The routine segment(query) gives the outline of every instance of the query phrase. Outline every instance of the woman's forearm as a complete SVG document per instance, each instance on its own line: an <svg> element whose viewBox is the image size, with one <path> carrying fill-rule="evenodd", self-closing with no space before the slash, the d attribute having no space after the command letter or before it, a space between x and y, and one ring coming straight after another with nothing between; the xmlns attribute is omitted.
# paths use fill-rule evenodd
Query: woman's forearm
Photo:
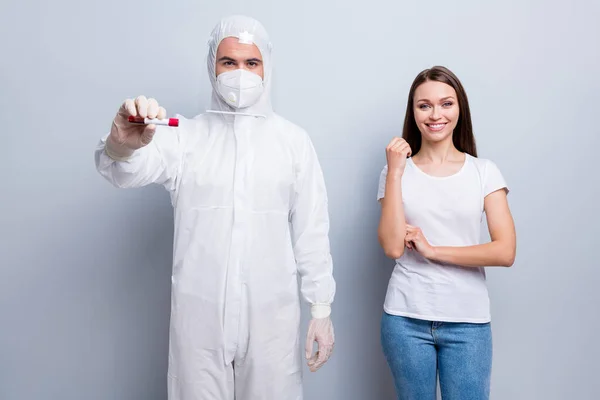
<svg viewBox="0 0 600 400"><path fill-rule="evenodd" d="M508 267L513 265L515 257L515 247L501 241L493 241L488 243L477 245L460 247L440 246L434 246L434 250L430 259L436 261L469 267L501 266Z"/></svg>
<svg viewBox="0 0 600 400"><path fill-rule="evenodd" d="M384 198L382 200L382 209L380 222L378 232L379 241L387 256L394 259L401 257L404 251L404 240L406 233L406 225L402 197L402 190L401 186L402 174L397 174L390 171L386 178L386 185Z"/></svg>

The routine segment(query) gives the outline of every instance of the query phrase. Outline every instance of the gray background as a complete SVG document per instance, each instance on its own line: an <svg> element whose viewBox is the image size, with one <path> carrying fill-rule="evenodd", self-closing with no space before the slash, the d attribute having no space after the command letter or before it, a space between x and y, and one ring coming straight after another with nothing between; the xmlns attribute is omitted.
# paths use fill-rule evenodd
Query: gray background
<svg viewBox="0 0 600 400"><path fill-rule="evenodd" d="M0 16L0 116L2 123L0 235L0 399L121 400L165 400L172 228L172 212L167 194L159 186L122 192L109 186L94 170L93 151L123 99L141 94L155 97L170 111L191 117L205 110L211 92L204 61L208 33L222 15L245 12L263 21L276 45L274 99L276 111L310 131L323 166L331 201L332 245L338 289L333 316L337 339L335 355L318 374L305 374L306 399L354 400L393 399L392 382L379 345L379 317L392 262L384 258L375 238L379 212L376 200L377 180L385 160L384 147L401 129L409 84L419 71L438 63L449 67L461 78L469 94L480 156L496 161L511 186L510 202L518 230L518 255L513 269L489 269L495 348L492 398L498 400L581 400L598 398L597 366L600 293L598 289L598 169L593 160L599 146L600 97L599 2L593 1L408 2L307 0L292 3L281 1L118 1L3 1Z"/></svg>

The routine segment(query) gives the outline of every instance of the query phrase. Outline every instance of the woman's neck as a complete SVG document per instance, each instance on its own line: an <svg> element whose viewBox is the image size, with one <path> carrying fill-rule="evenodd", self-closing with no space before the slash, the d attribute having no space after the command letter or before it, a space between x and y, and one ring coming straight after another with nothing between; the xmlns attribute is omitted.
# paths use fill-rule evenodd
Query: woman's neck
<svg viewBox="0 0 600 400"><path fill-rule="evenodd" d="M451 139L443 142L433 143L423 141L416 157L417 161L436 164L442 164L448 161L451 162L460 162L464 160L464 154L455 147Z"/></svg>

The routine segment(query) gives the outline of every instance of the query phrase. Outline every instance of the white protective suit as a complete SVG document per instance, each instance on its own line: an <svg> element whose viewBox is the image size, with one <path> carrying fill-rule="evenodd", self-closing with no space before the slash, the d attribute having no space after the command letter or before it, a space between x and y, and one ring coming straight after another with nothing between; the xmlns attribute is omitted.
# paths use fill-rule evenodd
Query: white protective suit
<svg viewBox="0 0 600 400"><path fill-rule="evenodd" d="M105 148L106 137L102 139L95 153L96 166L100 174L118 188L133 188L155 183L163 185L170 194L174 211L174 241L168 382L169 400L234 400L278 400L302 400L302 359L299 347L304 344L299 335L300 306L297 277L301 277L301 294L312 306L313 317L328 316L335 291L328 236L329 224L325 183L315 150L306 132L273 112L270 101L271 65L271 44L263 27L253 19L236 16L224 19L214 30L210 39L207 61L213 92L210 110L256 114L264 117L215 113L207 113L191 119L180 117L180 126L176 128L158 126L152 141L125 161L117 161L107 156ZM218 45L223 38L241 36L253 39L263 57L265 91L252 107L236 110L227 105L216 92L215 61Z"/></svg>

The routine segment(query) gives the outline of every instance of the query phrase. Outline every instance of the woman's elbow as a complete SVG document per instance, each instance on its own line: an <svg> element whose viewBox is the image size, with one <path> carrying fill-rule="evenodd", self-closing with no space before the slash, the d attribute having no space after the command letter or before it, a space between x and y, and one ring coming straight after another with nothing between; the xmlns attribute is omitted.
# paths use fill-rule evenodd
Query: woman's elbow
<svg viewBox="0 0 600 400"><path fill-rule="evenodd" d="M515 256L514 253L511 257L507 258L506 262L504 266L507 267L512 267L514 264L515 260Z"/></svg>
<svg viewBox="0 0 600 400"><path fill-rule="evenodd" d="M508 247L510 248L505 249L503 256L502 264L501 265L505 267L512 267L514 264L516 256L516 248L513 246Z"/></svg>
<svg viewBox="0 0 600 400"><path fill-rule="evenodd" d="M398 259L403 255L404 251L404 249L391 249L387 251L384 250L386 256L394 260Z"/></svg>
<svg viewBox="0 0 600 400"><path fill-rule="evenodd" d="M381 227L378 233L378 240L381 247L384 251L385 255L390 258L395 260L399 258L403 255L405 249L403 241L400 241L394 238L390 235L387 235L381 231Z"/></svg>
<svg viewBox="0 0 600 400"><path fill-rule="evenodd" d="M384 252L387 257L395 260L400 258L403 255L404 251L404 246L390 245L383 245L382 243L382 247L384 251Z"/></svg>

